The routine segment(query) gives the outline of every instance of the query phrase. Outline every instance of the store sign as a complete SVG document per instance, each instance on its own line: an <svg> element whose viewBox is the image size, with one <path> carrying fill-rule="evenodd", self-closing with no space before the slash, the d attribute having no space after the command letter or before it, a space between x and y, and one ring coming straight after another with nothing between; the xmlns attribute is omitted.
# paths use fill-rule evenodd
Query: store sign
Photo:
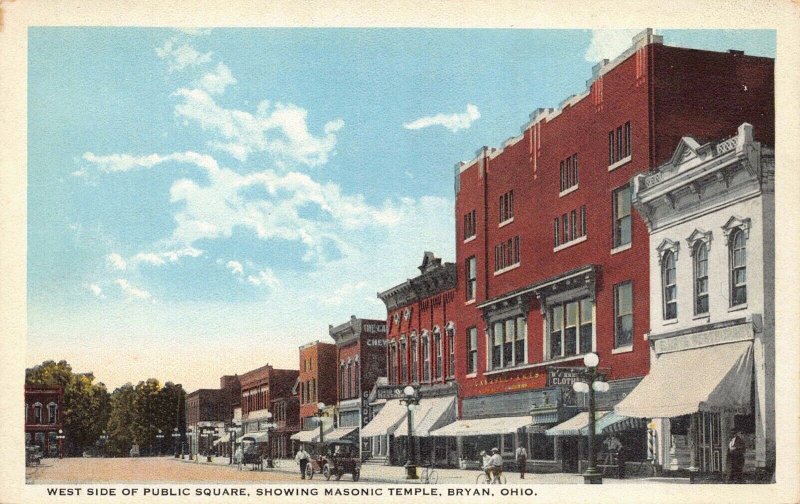
<svg viewBox="0 0 800 504"><path fill-rule="evenodd" d="M364 326L364 330L365 332L374 333L386 333L386 324L365 324Z"/></svg>
<svg viewBox="0 0 800 504"><path fill-rule="evenodd" d="M370 347L386 347L387 345L387 339L371 338L366 340L366 345Z"/></svg>
<svg viewBox="0 0 800 504"><path fill-rule="evenodd" d="M581 381L585 372L585 368L555 367L547 367L547 386L572 387L574 383Z"/></svg>
<svg viewBox="0 0 800 504"><path fill-rule="evenodd" d="M404 397L403 389L398 387L381 387L376 390L376 399L399 399Z"/></svg>

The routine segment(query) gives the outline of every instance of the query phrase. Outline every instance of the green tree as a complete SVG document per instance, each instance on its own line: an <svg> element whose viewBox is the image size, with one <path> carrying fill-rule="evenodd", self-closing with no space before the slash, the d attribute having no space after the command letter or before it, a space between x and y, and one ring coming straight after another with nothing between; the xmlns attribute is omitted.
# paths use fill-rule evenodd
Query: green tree
<svg viewBox="0 0 800 504"><path fill-rule="evenodd" d="M107 453L112 456L127 455L128 451L135 442L134 428L133 430L135 412L134 408L136 392L132 384L128 383L112 391L110 402L111 406L107 429L109 438L105 448Z"/></svg>

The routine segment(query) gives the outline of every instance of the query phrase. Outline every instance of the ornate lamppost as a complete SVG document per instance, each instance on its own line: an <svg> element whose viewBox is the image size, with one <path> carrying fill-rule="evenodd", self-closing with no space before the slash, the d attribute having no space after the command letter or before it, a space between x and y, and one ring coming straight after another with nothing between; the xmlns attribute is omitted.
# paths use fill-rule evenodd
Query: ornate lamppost
<svg viewBox="0 0 800 504"><path fill-rule="evenodd" d="M319 442L321 443L324 441L323 436L323 425L322 418L324 415L324 409L326 406L322 401L317 404L318 409L314 416L316 416L318 420L319 426Z"/></svg>
<svg viewBox="0 0 800 504"><path fill-rule="evenodd" d="M230 445L230 452L229 465L233 465L233 459L235 447L235 442L237 431L235 424L232 423L228 428L229 437Z"/></svg>
<svg viewBox="0 0 800 504"><path fill-rule="evenodd" d="M212 447L214 431L214 428L209 426L206 431L208 437L207 441L206 450L206 454L207 462L212 462Z"/></svg>
<svg viewBox="0 0 800 504"><path fill-rule="evenodd" d="M413 413L417 408L420 401L416 388L408 384L403 390L404 397L399 401L407 406L408 413L407 414L407 461L405 465L406 473L406 479L418 479L416 460L416 453L413 432Z"/></svg>
<svg viewBox="0 0 800 504"><path fill-rule="evenodd" d="M63 444L65 437L65 436L62 429L59 429L56 437L58 441L59 447L59 459L63 459Z"/></svg>
<svg viewBox="0 0 800 504"><path fill-rule="evenodd" d="M105 429L102 433L100 439L102 443L102 452L103 458L106 458L107 454L107 444L109 437Z"/></svg>
<svg viewBox="0 0 800 504"><path fill-rule="evenodd" d="M156 437L158 440L158 446L159 450L158 451L158 455L161 456L162 454L163 445L163 441L164 435L161 429L158 429L158 434L157 432Z"/></svg>
<svg viewBox="0 0 800 504"><path fill-rule="evenodd" d="M595 392L605 392L609 390L609 385L606 381L599 379L603 376L596 370L599 363L599 357L594 353L589 353L584 356L584 363L586 370L582 377L583 381L579 381L574 383L573 387L576 392L588 393L588 412L589 416L588 433L588 466L583 475L585 484L602 484L602 473L598 471L596 466L595 441L595 417L596 413L595 409Z"/></svg>
<svg viewBox="0 0 800 504"><path fill-rule="evenodd" d="M266 416L267 418L267 422L266 426L267 434L268 451L267 466L269 468L274 468L273 457L273 447L272 432L276 426L272 421L272 412L267 412ZM322 441L322 434L320 438ZM320 420L321 423L321 417Z"/></svg>
<svg viewBox="0 0 800 504"><path fill-rule="evenodd" d="M174 457L177 458L179 457L179 450L178 450L180 435L178 427L174 427L172 434L173 441ZM182 454L181 452L180 457L183 458Z"/></svg>

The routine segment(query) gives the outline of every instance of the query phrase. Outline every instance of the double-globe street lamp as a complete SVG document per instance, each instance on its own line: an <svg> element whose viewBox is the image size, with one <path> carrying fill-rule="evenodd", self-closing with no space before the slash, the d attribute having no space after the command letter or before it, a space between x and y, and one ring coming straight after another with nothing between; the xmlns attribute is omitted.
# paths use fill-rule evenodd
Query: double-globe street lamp
<svg viewBox="0 0 800 504"><path fill-rule="evenodd" d="M100 439L102 443L102 455L104 459L107 455L107 444L109 437L106 430L103 430Z"/></svg>
<svg viewBox="0 0 800 504"><path fill-rule="evenodd" d="M406 473L406 479L418 479L416 460L415 446L413 434L413 421L412 416L420 401L416 388L408 384L403 390L404 397L400 399L400 402L406 405L408 410L407 417L407 461L405 465Z"/></svg>
<svg viewBox="0 0 800 504"><path fill-rule="evenodd" d="M599 363L599 357L594 353L589 353L584 356L584 363L586 369L582 376L582 381L576 381L573 386L574 391L582 393L588 393L588 413L589 417L588 430L588 466L583 475L585 484L602 484L602 473L598 471L596 465L595 442L595 427L596 421L595 417L596 413L595 409L595 392L607 392L609 389L609 385L598 372L597 367Z"/></svg>
<svg viewBox="0 0 800 504"><path fill-rule="evenodd" d="M158 431L156 435L156 437L158 440L158 455L160 456L162 455L163 447L163 442L164 434L161 429L158 429Z"/></svg>
<svg viewBox="0 0 800 504"><path fill-rule="evenodd" d="M206 430L207 435L206 456L207 462L212 462L212 446L214 434L215 430L214 427L208 427Z"/></svg>
<svg viewBox="0 0 800 504"><path fill-rule="evenodd" d="M172 434L171 434L173 439L174 457L177 458L179 457L183 458L182 453L180 455L178 450L180 435L178 427L174 427Z"/></svg>
<svg viewBox="0 0 800 504"><path fill-rule="evenodd" d="M321 443L324 441L323 436L323 425L322 418L325 414L324 409L326 406L322 401L317 404L318 411L313 415L317 417L319 426L319 442Z"/></svg>
<svg viewBox="0 0 800 504"><path fill-rule="evenodd" d="M229 465L233 465L233 461L237 431L235 424L231 424L228 428L230 447L229 461Z"/></svg>
<svg viewBox="0 0 800 504"><path fill-rule="evenodd" d="M59 447L59 459L63 459L63 445L65 437L65 436L62 429L59 429L56 437L58 441Z"/></svg>
<svg viewBox="0 0 800 504"><path fill-rule="evenodd" d="M267 420L266 428L267 432L268 455L267 456L267 468L274 468L273 455L273 445L272 432L276 426L272 421L273 416L272 412L267 412L266 416ZM320 438L322 442L322 434Z"/></svg>

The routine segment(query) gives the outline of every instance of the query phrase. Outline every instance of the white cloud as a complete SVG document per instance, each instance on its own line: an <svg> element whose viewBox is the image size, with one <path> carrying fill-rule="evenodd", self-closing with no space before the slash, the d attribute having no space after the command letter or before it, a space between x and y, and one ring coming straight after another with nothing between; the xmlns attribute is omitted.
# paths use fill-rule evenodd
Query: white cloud
<svg viewBox="0 0 800 504"><path fill-rule="evenodd" d="M111 253L106 256L107 262L114 268L118 270L126 270L127 264L120 254L116 253Z"/></svg>
<svg viewBox="0 0 800 504"><path fill-rule="evenodd" d="M243 266L240 262L233 260L231 260L227 262L226 267L235 275L242 275L243 273Z"/></svg>
<svg viewBox="0 0 800 504"><path fill-rule="evenodd" d="M199 257L203 254L203 251L190 246L181 249L155 253L151 252L147 253L141 252L135 255L131 262L138 263L144 263L156 266L160 266L168 263L177 263L182 257L190 257L194 258Z"/></svg>
<svg viewBox="0 0 800 504"><path fill-rule="evenodd" d="M320 297L320 302L329 306L339 306L351 299L358 293L364 291L368 286L367 282L362 280L355 283L346 283L329 293L326 293Z"/></svg>
<svg viewBox="0 0 800 504"><path fill-rule="evenodd" d="M472 123L481 117L478 107L472 104L467 104L466 112L462 113L444 114L440 113L433 116L426 116L404 124L403 127L411 130L415 130L437 125L444 127L452 132L456 132L463 129L467 129L471 127Z"/></svg>
<svg viewBox="0 0 800 504"><path fill-rule="evenodd" d="M249 275L246 280L253 285L257 286L261 286L268 287L274 290L280 286L280 282L271 269L267 268L267 269L261 271L256 275Z"/></svg>
<svg viewBox="0 0 800 504"><path fill-rule="evenodd" d="M249 155L255 152L266 152L281 160L293 161L308 166L317 166L327 163L336 145L336 134L344 125L343 119L336 119L324 124L322 136L315 136L309 131L307 121L308 111L293 104L277 103L273 105L268 101L262 101L257 107L255 114L242 110L225 108L217 104L207 90L181 88L174 93L182 100L175 106L175 112L179 117L196 122L205 130L211 131L218 135L221 139L209 142L212 148L226 152L240 161L245 161Z"/></svg>
<svg viewBox="0 0 800 504"><path fill-rule="evenodd" d="M130 297L134 298L143 299L151 299L151 294L145 290L133 286L125 279L117 279L114 283L125 293Z"/></svg>
<svg viewBox="0 0 800 504"><path fill-rule="evenodd" d="M206 73L202 76L197 84L201 88L212 94L223 94L227 86L236 84L237 80L233 76L229 68L224 63L220 62L214 71Z"/></svg>
<svg viewBox="0 0 800 504"><path fill-rule="evenodd" d="M179 71L191 67L202 65L211 61L212 52L201 53L191 46L187 44L178 45L177 38L173 37L165 41L162 47L155 49L157 56L167 62L170 71Z"/></svg>
<svg viewBox="0 0 800 504"><path fill-rule="evenodd" d="M591 40L584 56L587 62L596 63L603 59L614 59L631 46L633 36L641 31L637 29L631 30L591 30Z"/></svg>
<svg viewBox="0 0 800 504"><path fill-rule="evenodd" d="M105 298L105 296L103 293L102 289L99 285L95 284L89 284L88 288L95 296L101 299Z"/></svg>

